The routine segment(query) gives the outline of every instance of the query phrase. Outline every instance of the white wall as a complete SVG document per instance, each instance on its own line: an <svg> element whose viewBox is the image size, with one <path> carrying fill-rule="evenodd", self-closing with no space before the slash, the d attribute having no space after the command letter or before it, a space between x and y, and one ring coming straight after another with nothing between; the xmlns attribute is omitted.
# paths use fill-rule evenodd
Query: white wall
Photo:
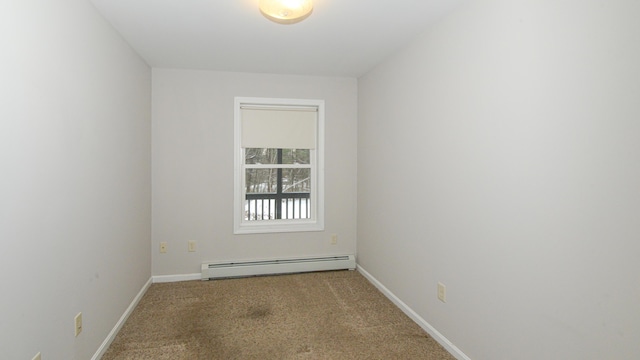
<svg viewBox="0 0 640 360"><path fill-rule="evenodd" d="M0 343L0 359L30 359L39 351L44 359L90 359L132 300L150 277L150 153L151 71L97 13L87 0L61 0L55 1L21 0L0 3L0 182ZM74 315L83 312L84 329L78 338L74 337Z"/></svg>
<svg viewBox="0 0 640 360"><path fill-rule="evenodd" d="M640 350L640 128L640 1L487 0L470 2L433 27L403 51L359 80L358 169L358 263L472 359L638 359ZM438 301L436 295L437 280L447 285L447 304Z"/></svg>
<svg viewBox="0 0 640 360"><path fill-rule="evenodd" d="M201 262L205 261L355 253L356 243L356 193L357 81L352 78L331 78L163 69L153 69L153 123L152 128L153 180L152 275L199 274ZM326 108L325 141L325 231L300 233L233 235L233 178L234 100L235 96L283 98L324 99ZM189 240L197 241L197 251L189 254L187 246ZM168 242L168 253L159 254L159 242ZM338 245L330 245L330 234L338 234Z"/></svg>

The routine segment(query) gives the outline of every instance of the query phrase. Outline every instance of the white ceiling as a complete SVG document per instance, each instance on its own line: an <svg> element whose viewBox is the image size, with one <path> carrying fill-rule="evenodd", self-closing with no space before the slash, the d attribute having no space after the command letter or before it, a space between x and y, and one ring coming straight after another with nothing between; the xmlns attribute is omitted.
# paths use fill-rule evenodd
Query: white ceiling
<svg viewBox="0 0 640 360"><path fill-rule="evenodd" d="M291 25L277 24L266 19L258 10L258 0L90 0L144 59L153 67L200 69L227 71L357 77L365 73L401 47L433 23L465 0L314 0L314 10L310 17L299 23Z"/></svg>

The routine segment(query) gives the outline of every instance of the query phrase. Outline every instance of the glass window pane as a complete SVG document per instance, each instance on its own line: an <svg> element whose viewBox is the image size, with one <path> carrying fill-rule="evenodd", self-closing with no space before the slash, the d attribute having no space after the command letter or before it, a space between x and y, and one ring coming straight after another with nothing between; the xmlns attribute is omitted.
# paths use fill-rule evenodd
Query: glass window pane
<svg viewBox="0 0 640 360"><path fill-rule="evenodd" d="M283 155L282 164L310 164L310 149L283 149Z"/></svg>
<svg viewBox="0 0 640 360"><path fill-rule="evenodd" d="M245 164L277 164L277 149L259 148L246 148L245 151Z"/></svg>
<svg viewBox="0 0 640 360"><path fill-rule="evenodd" d="M277 169L246 169L246 188L245 190L247 194L258 193L276 193L277 189Z"/></svg>
<svg viewBox="0 0 640 360"><path fill-rule="evenodd" d="M271 220L276 218L276 199L257 199L245 200L244 205L244 220Z"/></svg>
<svg viewBox="0 0 640 360"><path fill-rule="evenodd" d="M311 204L311 199L304 197L291 197L289 198L282 199L281 203L280 218L283 219L309 219L311 216L310 208Z"/></svg>
<svg viewBox="0 0 640 360"><path fill-rule="evenodd" d="M283 193L301 193L299 192L309 193L311 190L311 180L310 182L311 169L307 168L303 168L299 169L282 169L283 174L282 183L282 187Z"/></svg>
<svg viewBox="0 0 640 360"><path fill-rule="evenodd" d="M282 161L278 162L278 149L264 148L247 148L245 151L245 163L248 164L310 164L310 149L282 149Z"/></svg>

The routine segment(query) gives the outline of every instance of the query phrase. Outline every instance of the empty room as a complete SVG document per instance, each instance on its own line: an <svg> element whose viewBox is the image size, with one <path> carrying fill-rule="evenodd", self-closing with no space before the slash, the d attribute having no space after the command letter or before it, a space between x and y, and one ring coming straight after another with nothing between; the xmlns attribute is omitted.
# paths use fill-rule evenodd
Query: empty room
<svg viewBox="0 0 640 360"><path fill-rule="evenodd" d="M19 0L0 0L0 277L0 360L188 359L317 359L630 360L640 358L640 25L638 0L311 0Z"/></svg>

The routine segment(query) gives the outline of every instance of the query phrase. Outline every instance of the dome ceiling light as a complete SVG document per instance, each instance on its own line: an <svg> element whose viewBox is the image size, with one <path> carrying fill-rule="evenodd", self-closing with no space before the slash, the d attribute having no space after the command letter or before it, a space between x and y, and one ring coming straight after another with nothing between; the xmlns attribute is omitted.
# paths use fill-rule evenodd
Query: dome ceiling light
<svg viewBox="0 0 640 360"><path fill-rule="evenodd" d="M312 0L259 0L259 8L262 14L271 21L282 24L292 24L297 23L307 18L312 13L313 7Z"/></svg>

